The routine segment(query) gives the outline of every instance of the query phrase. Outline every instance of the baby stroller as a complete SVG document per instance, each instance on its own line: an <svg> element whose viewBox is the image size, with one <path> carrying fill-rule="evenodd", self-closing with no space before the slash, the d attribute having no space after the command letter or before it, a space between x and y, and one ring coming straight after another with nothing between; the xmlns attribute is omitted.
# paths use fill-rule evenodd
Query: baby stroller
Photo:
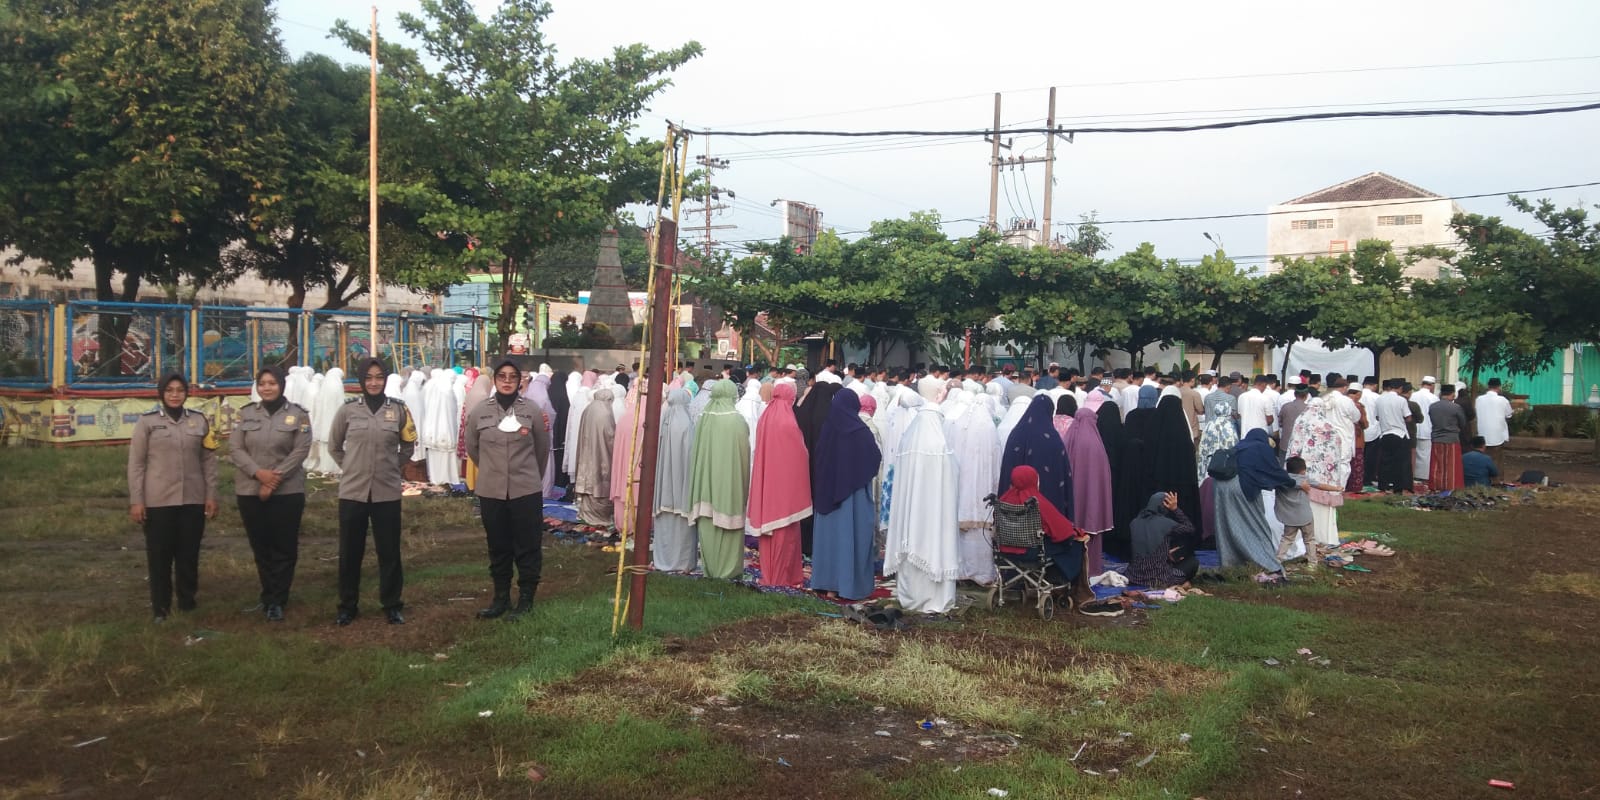
<svg viewBox="0 0 1600 800"><path fill-rule="evenodd" d="M1007 590L1019 593L1022 603L1033 602L1041 618L1047 620L1053 617L1056 604L1053 594L1056 590L1068 588L1068 584L1054 583L1048 574L1053 562L1043 549L1044 532L1037 501L1032 499L1021 505L1003 502L993 494L985 499L992 509L994 535L991 542L995 566L999 575L989 592L988 600L991 608L1004 607Z"/></svg>

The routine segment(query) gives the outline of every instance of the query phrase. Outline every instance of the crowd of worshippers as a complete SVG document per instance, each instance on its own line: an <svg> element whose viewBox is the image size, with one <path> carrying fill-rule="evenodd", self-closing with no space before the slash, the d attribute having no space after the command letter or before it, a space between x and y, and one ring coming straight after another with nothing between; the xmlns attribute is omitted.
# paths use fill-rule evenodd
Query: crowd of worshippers
<svg viewBox="0 0 1600 800"><path fill-rule="evenodd" d="M478 617L518 619L531 611L541 576L544 499L561 491L587 525L634 533L647 395L662 392L651 521L654 568L735 581L745 575L748 545L763 585L808 589L839 600L866 600L886 577L907 611L941 613L954 606L958 581L991 584L998 577L990 541L991 501L1038 503L1055 581L1083 608L1109 556L1128 563L1126 578L1149 588L1183 585L1199 570L1196 551L1215 547L1224 566L1255 564L1267 577L1283 576L1283 562L1338 545L1337 510L1348 491L1446 489L1493 481L1511 410L1496 381L1471 405L1428 376L1415 391L1406 381L1301 373L1281 385L1277 377L1092 369L885 368L828 362L814 375L800 365L710 368L685 361L657 380L624 366L559 373L546 366L527 374L510 358L487 370L413 370L398 376L375 358L355 371L360 394L347 396L342 375L262 369L228 439L237 507L257 562L264 619L283 621L295 569L307 470L339 476L338 625L358 618L361 568L369 532L379 561L379 601L389 624L404 624L400 547L402 478L410 469L464 485L478 497L493 597ZM158 384L158 405L135 426L128 465L131 517L145 529L153 618L196 607L199 551L206 520L215 517L219 439L205 416L187 407L189 383L175 373Z"/></svg>

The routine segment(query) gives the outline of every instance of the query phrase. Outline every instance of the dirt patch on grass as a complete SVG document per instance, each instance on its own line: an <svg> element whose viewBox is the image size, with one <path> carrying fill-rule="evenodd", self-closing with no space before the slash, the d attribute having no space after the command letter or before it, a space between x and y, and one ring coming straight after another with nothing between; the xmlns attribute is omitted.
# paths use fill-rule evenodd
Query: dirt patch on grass
<svg viewBox="0 0 1600 800"><path fill-rule="evenodd" d="M1141 753L1129 734L1088 713L1075 722L1078 712L1141 704L1157 693L1185 695L1217 687L1222 674L1173 663L1088 651L1065 639L1014 637L987 632L978 625L918 625L898 633L880 633L835 619L792 615L728 625L693 639L668 639L655 647L621 651L609 661L550 688L532 703L535 711L588 719L623 713L642 714L695 726L768 766L789 796L833 796L862 771L889 780L930 763L952 768L1001 759L1025 747L1070 755L1082 747L1078 767L1113 771ZM796 794L795 775L804 775L805 794Z"/></svg>
<svg viewBox="0 0 1600 800"><path fill-rule="evenodd" d="M1329 615L1340 622L1313 647L1332 661L1332 670L1291 672L1295 687L1259 712L1244 755L1246 778L1216 793L1239 798L1326 797L1461 797L1489 793L1488 779L1512 780L1521 794L1546 798L1592 797L1600 792L1600 765L1586 751L1600 712L1600 676L1592 668L1592 654L1600 648L1600 552L1592 547L1593 520L1600 494L1586 486L1540 493L1534 503L1498 512L1414 514L1406 520L1411 536L1463 537L1466 546L1445 556L1400 549L1396 557L1360 559L1374 573L1343 578L1338 591L1300 595L1237 594L1239 601L1277 603Z"/></svg>

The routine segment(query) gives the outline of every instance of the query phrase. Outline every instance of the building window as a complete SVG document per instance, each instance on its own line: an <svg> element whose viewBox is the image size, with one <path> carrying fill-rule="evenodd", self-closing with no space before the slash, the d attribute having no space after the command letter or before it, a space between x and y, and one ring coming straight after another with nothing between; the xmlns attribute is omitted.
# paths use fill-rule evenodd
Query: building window
<svg viewBox="0 0 1600 800"><path fill-rule="evenodd" d="M1323 218L1321 219L1311 219L1293 220L1291 223L1291 230L1303 230L1332 229L1334 220L1331 218Z"/></svg>
<svg viewBox="0 0 1600 800"><path fill-rule="evenodd" d="M1377 216L1377 226L1394 226L1417 225L1422 224L1422 218L1420 214L1414 214L1410 215Z"/></svg>

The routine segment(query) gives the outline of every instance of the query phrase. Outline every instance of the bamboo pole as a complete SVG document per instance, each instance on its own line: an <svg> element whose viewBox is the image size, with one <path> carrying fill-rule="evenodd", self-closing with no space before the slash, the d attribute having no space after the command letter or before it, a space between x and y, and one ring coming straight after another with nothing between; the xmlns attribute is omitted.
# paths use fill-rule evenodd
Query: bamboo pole
<svg viewBox="0 0 1600 800"><path fill-rule="evenodd" d="M368 354L372 357L377 357L378 339L378 314L377 310L378 276L378 153L377 54L378 39L377 32L377 6L371 7L370 30L369 122L369 282L368 286L369 330Z"/></svg>

